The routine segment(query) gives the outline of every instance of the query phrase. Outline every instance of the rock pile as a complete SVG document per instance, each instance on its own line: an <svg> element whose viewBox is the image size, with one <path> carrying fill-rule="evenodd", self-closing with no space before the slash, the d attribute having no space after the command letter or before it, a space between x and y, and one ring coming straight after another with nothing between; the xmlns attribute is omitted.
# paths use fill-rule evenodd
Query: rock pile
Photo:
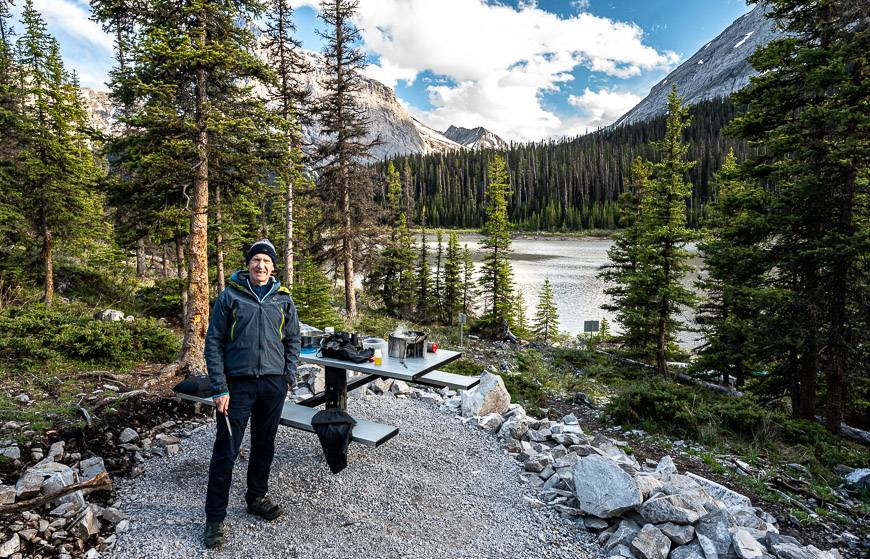
<svg viewBox="0 0 870 559"><path fill-rule="evenodd" d="M584 433L575 415L567 415L558 422L530 417L521 406L512 403L499 376L486 372L477 387L445 399L441 408L476 423L481 428L497 434L508 452L522 465L524 478L537 492L527 500L532 507L552 507L565 516L576 519L578 526L597 533L605 554L613 559L767 559L840 559L839 550L823 551L811 545L803 546L793 537L780 535L776 518L751 504L750 499L716 482L692 473L680 473L669 455L657 462L641 464L626 451L627 444L601 435L591 436Z"/></svg>
<svg viewBox="0 0 870 559"><path fill-rule="evenodd" d="M29 506L29 510L11 516L12 524L0 527L0 559L41 558L55 557L63 559L77 557L93 559L114 545L116 539L115 532L124 532L129 526L128 517L115 506L102 506L92 500L81 489L63 495L65 489L103 476L108 477L108 471L129 471L135 477L144 469L144 462L149 458L174 455L180 451L181 439L190 435L200 422L194 421L183 424L170 420L140 433L130 427L124 428L116 435L106 430L107 444L113 445L116 451L110 458L95 456L83 459L78 452L67 452L65 441L54 442L46 453L38 446L30 448L30 461L20 457L23 463L36 462L24 469L14 485L0 485L0 507L59 495L40 506ZM123 467L129 463L133 469Z"/></svg>

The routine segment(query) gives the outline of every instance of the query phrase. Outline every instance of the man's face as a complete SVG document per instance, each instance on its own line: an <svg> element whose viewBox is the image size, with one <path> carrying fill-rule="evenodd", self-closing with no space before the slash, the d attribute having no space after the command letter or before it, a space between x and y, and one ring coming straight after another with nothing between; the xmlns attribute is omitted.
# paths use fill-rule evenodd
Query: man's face
<svg viewBox="0 0 870 559"><path fill-rule="evenodd" d="M265 254L255 254L248 264L248 269L252 283L256 285L263 285L267 283L274 269L274 265L270 257Z"/></svg>

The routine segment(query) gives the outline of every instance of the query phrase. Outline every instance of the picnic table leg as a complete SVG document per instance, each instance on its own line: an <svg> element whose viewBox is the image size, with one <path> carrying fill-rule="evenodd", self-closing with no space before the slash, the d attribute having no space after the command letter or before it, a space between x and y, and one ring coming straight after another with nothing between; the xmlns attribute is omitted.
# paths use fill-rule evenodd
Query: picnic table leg
<svg viewBox="0 0 870 559"><path fill-rule="evenodd" d="M337 408L346 412L347 404L347 372L345 369L326 366L325 369L325 395L326 397L325 408Z"/></svg>

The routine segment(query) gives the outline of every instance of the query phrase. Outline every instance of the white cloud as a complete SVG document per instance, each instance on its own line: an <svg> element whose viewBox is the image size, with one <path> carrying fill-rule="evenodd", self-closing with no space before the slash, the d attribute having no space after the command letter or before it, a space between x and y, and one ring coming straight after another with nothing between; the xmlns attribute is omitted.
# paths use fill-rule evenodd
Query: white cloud
<svg viewBox="0 0 870 559"><path fill-rule="evenodd" d="M590 129L594 129L611 124L640 101L640 96L630 92L623 92L611 91L605 88L594 92L587 87L581 96L572 95L568 97L568 103L582 110L584 114L577 124Z"/></svg>
<svg viewBox="0 0 870 559"><path fill-rule="evenodd" d="M410 84L423 71L450 78L453 84L427 87L432 111L418 111L415 116L439 129L451 124L486 127L510 139L536 139L565 133L568 123L543 106L542 93L559 90L560 84L573 79L572 72L579 66L620 78L638 75L645 71L667 68L677 62L678 56L672 52L660 52L643 42L643 32L638 26L584 13L565 18L538 8L534 2L522 2L518 8L475 0L361 0L357 19L367 50L379 57L379 64L368 72L391 85L402 79ZM575 8L584 9L581 1Z"/></svg>
<svg viewBox="0 0 870 559"><path fill-rule="evenodd" d="M62 29L65 33L78 38L109 53L113 53L113 38L103 31L100 25L90 19L90 8L84 7L74 0L34 0L34 8L41 13L50 29Z"/></svg>

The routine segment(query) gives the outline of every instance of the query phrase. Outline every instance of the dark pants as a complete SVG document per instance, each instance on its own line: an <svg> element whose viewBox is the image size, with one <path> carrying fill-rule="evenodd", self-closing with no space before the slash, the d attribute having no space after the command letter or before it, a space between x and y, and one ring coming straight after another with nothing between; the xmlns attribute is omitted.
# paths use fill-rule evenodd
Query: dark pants
<svg viewBox="0 0 870 559"><path fill-rule="evenodd" d="M275 449L274 443L288 387L285 377L281 375L268 375L259 377L245 377L228 379L230 399L228 413L229 420L232 430L232 442L229 436L224 417L217 412L217 433L210 463L208 485L205 508L207 522L222 522L226 515L233 468L249 418L251 422L251 448L247 476L247 489L245 500L249 504L255 499L266 495L268 490L268 479Z"/></svg>

